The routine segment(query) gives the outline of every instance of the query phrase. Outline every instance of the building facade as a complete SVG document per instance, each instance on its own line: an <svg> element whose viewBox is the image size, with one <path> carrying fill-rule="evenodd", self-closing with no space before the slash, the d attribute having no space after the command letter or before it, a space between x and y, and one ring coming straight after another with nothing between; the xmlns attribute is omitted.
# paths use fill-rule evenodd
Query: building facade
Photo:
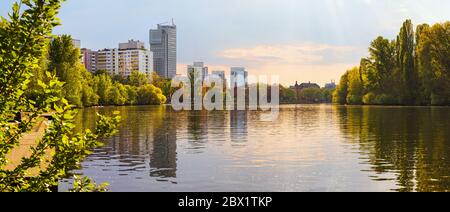
<svg viewBox="0 0 450 212"><path fill-rule="evenodd" d="M227 79L226 81L225 71L219 70L217 71L213 71L211 74L211 76L216 77L222 80L223 86L226 87L227 87Z"/></svg>
<svg viewBox="0 0 450 212"><path fill-rule="evenodd" d="M193 76L197 79L202 79L202 83L208 75L209 74L209 70L208 67L205 66L203 62L194 62L194 64L187 67L187 70L188 76Z"/></svg>
<svg viewBox="0 0 450 212"><path fill-rule="evenodd" d="M97 71L97 62L98 52L90 49L83 48L82 50L81 48L81 55L82 63L89 72L94 73Z"/></svg>
<svg viewBox="0 0 450 212"><path fill-rule="evenodd" d="M96 66L96 70L105 70L111 75L120 75L126 77L130 76L133 71L137 71L144 74L148 75L152 73L153 69L153 57L152 52L144 48L145 44L141 42L131 40L127 43L120 43L118 49L105 49L98 51L97 55Z"/></svg>
<svg viewBox="0 0 450 212"><path fill-rule="evenodd" d="M171 79L176 76L177 56L177 33L176 26L173 22L171 25L163 25L159 24L156 29L151 29L149 34L150 40L150 49L153 53L153 63L154 69L159 76L166 79Z"/></svg>

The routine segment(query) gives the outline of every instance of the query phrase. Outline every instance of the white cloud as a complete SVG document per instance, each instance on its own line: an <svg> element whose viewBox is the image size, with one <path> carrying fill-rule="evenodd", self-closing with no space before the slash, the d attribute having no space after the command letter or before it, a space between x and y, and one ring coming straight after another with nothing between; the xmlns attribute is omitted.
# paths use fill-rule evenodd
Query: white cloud
<svg viewBox="0 0 450 212"><path fill-rule="evenodd" d="M326 83L332 80L338 81L341 75L348 69L354 66L358 63L358 59L352 59L362 57L364 49L347 46L339 46L311 43L302 43L298 44L286 44L260 45L248 48L236 48L226 49L218 53L219 56L227 60L231 60L233 64L241 64L249 69L251 74L260 75L279 75L282 84L287 85L293 84L296 81L310 81L322 84Z"/></svg>

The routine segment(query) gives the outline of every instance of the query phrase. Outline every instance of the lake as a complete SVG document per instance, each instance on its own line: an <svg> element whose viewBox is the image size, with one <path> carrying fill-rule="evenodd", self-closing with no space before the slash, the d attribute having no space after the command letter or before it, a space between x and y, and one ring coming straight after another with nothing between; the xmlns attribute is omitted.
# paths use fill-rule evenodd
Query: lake
<svg viewBox="0 0 450 212"><path fill-rule="evenodd" d="M279 119L272 122L261 121L260 117L263 112L251 111L190 111L174 112L170 106L118 107L84 109L79 112L76 122L79 130L93 127L95 122L95 112L110 114L115 110L120 111L123 121L116 136L105 141L103 147L97 149L82 163L82 169L74 172L92 177L96 182L109 182L111 191L177 191L181 192L212 191L224 191L228 192L249 191L259 192L274 191L450 191L450 107L395 107L312 105L285 105L281 107ZM70 183L69 178L61 181L59 190L66 190Z"/></svg>

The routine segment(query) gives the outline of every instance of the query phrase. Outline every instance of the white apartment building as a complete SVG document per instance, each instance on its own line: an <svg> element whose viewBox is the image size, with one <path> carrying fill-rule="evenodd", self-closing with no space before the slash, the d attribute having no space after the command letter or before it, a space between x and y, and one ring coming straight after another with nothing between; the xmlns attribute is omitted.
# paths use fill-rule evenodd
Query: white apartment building
<svg viewBox="0 0 450 212"><path fill-rule="evenodd" d="M120 43L118 49L105 49L98 51L96 68L99 70L106 70L109 74L114 75L121 75L126 77L130 76L133 71L137 71L148 75L152 73L153 69L153 56L152 52L144 48L144 43L137 41L130 40L128 43Z"/></svg>

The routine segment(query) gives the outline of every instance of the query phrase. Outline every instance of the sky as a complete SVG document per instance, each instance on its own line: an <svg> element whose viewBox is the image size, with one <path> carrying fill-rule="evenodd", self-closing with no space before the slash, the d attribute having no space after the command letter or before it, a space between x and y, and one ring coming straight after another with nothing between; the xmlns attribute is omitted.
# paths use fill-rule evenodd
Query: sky
<svg viewBox="0 0 450 212"><path fill-rule="evenodd" d="M148 45L149 29L155 28L158 23L170 22L172 17L178 29L178 60L177 71L181 74L185 73L186 66L196 61L203 61L212 70L228 70L232 66L246 67L252 75L278 75L282 84L291 85L297 82L315 82L322 85L333 80L337 81L344 72L359 63L360 58L367 56L367 48L371 41L380 35L391 39L395 38L403 21L411 18L414 24L443 22L450 20L450 1L446 0L68 0L63 4L59 16L63 24L54 30L54 34L70 34L73 38L80 39L83 47L92 49L115 48L119 43L132 39L144 41ZM14 0L0 0L0 15L5 16Z"/></svg>

